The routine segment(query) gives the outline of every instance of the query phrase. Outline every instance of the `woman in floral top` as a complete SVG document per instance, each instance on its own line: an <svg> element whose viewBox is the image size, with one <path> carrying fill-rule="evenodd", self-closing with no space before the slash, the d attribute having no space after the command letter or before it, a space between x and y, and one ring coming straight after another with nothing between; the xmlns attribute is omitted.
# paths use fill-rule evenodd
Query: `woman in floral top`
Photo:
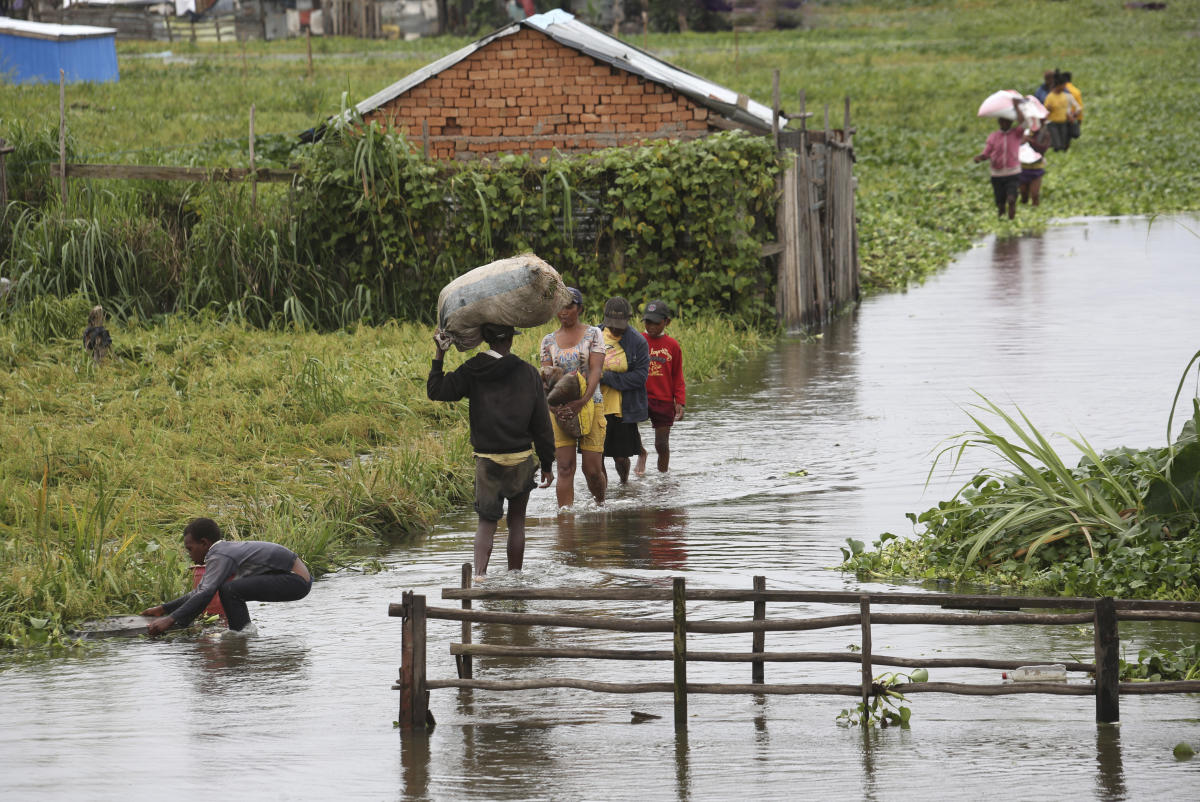
<svg viewBox="0 0 1200 802"><path fill-rule="evenodd" d="M586 388L579 399L559 407L556 414L557 418L577 416L586 403L598 404L601 399L599 384L604 362L605 350L601 329L579 321L584 299L577 288L567 288L573 300L558 313L560 328L544 337L541 344L541 364L546 367L557 366L566 373L577 372L586 377ZM570 507L574 501L574 484L577 448L582 454L582 470L589 489L598 504L603 504L606 495L607 477L603 460L606 422L603 415L593 414L590 428L578 439L563 431L557 419L552 419L555 439L557 474L557 502L559 507Z"/></svg>

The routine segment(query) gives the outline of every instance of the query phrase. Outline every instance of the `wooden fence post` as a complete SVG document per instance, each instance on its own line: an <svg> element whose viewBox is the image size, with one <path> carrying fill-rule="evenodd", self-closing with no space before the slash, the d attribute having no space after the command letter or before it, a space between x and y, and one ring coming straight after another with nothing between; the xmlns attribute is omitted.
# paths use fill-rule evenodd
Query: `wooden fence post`
<svg viewBox="0 0 1200 802"><path fill-rule="evenodd" d="M860 600L861 636L862 641L861 658L861 669L862 701L865 709L869 703L873 679L872 675L873 671L871 657L872 644L871 639L870 604L869 596L863 595Z"/></svg>
<svg viewBox="0 0 1200 802"><path fill-rule="evenodd" d="M60 178L60 191L62 203L65 209L68 200L66 166L66 133L65 110L65 71L60 68L60 81L59 104L60 117L59 132L59 156Z"/></svg>
<svg viewBox="0 0 1200 802"><path fill-rule="evenodd" d="M306 29L307 70L310 81L313 77L313 65L311 41L311 23Z"/></svg>
<svg viewBox="0 0 1200 802"><path fill-rule="evenodd" d="M471 655L456 655L458 674L461 679L473 679L473 665ZM463 563L461 573L461 588L470 589L472 584L473 568L471 563ZM472 634L470 622L464 620L461 625L461 643L467 645L472 643ZM461 603L462 609L469 610L473 607L470 599L463 599Z"/></svg>
<svg viewBox="0 0 1200 802"><path fill-rule="evenodd" d="M780 70L777 69L773 71L772 94L773 109L772 122L772 131L773 143L776 150L779 148L779 137L781 109L780 106Z"/></svg>
<svg viewBox="0 0 1200 802"><path fill-rule="evenodd" d="M673 582L673 617L674 707L674 726L676 732L685 732L687 727L686 624L685 582L683 577L674 577Z"/></svg>
<svg viewBox="0 0 1200 802"><path fill-rule="evenodd" d="M3 216L8 203L7 176L5 158L7 154L13 152L15 148L7 144L3 138L0 138L0 217Z"/></svg>
<svg viewBox="0 0 1200 802"><path fill-rule="evenodd" d="M752 652L759 654L763 653L765 648L765 631L759 630L752 634ZM752 663L752 683L760 684L764 683L764 661L755 659ZM756 622L765 620L766 602L761 599L756 599L753 604L753 617ZM753 587L756 592L765 591L765 576L754 576L753 581Z"/></svg>
<svg viewBox="0 0 1200 802"><path fill-rule="evenodd" d="M252 104L250 108L249 121L249 163L251 174L251 191L252 213L256 213L257 190L256 160L255 149L255 121L256 105Z"/></svg>
<svg viewBox="0 0 1200 802"><path fill-rule="evenodd" d="M1096 600L1094 616L1095 681L1096 697L1096 723L1114 723L1119 721L1119 642L1118 625L1113 597L1104 597Z"/></svg>
<svg viewBox="0 0 1200 802"><path fill-rule="evenodd" d="M416 595L410 590L402 595L403 620L402 633L402 659L400 683L401 687L399 722L401 730L409 732L425 729L428 717L428 693L426 687L426 600L424 595Z"/></svg>

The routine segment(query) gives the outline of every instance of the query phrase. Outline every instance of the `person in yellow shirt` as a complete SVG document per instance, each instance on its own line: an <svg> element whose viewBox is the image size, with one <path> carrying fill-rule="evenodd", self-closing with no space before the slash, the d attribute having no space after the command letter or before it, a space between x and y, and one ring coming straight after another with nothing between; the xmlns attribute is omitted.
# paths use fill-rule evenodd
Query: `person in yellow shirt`
<svg viewBox="0 0 1200 802"><path fill-rule="evenodd" d="M1049 130L1052 150L1065 152L1069 149L1071 137L1070 133L1071 123L1077 123L1081 109L1074 97L1066 88L1066 81L1061 72L1055 76L1055 85L1047 96L1044 104L1049 114L1046 124Z"/></svg>
<svg viewBox="0 0 1200 802"><path fill-rule="evenodd" d="M1080 90L1072 83L1072 76L1070 72L1062 72L1061 75L1063 79L1066 91L1070 93L1078 105L1078 111L1077 120L1082 121L1084 114L1084 107Z"/></svg>
<svg viewBox="0 0 1200 802"><path fill-rule="evenodd" d="M649 369L649 354L647 342L629 323L633 313L632 306L626 298L615 296L605 303L603 329L605 349L604 369L601 375L602 411L607 420L604 456L613 458L621 484L627 483L631 464L631 458L640 454L642 446L637 424L649 418L647 396L645 387Z"/></svg>

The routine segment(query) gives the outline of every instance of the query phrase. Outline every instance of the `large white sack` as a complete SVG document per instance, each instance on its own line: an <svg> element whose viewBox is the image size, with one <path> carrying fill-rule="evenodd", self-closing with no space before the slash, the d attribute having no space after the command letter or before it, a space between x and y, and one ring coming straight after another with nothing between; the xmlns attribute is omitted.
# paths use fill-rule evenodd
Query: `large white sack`
<svg viewBox="0 0 1200 802"><path fill-rule="evenodd" d="M477 347L483 341L479 327L485 323L523 327L537 327L551 320L571 299L561 278L554 268L534 254L527 253L480 266L459 277L444 287L438 298L438 328L448 334L458 349L464 351Z"/></svg>

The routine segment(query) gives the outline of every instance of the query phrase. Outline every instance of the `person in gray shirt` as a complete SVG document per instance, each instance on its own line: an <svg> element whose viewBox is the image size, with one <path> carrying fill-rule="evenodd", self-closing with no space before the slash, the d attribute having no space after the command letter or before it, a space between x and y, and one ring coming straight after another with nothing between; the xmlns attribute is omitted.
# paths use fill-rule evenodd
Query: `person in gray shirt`
<svg viewBox="0 0 1200 802"><path fill-rule="evenodd" d="M224 541L220 527L210 518L195 518L185 527L183 545L195 564L205 564L205 573L199 585L190 593L143 611L142 615L156 618L148 626L148 634L154 638L173 626L187 626L209 603L214 595L219 595L231 631L243 631L251 623L246 601L295 601L307 596L312 586L311 574L301 559L286 547L266 541Z"/></svg>

